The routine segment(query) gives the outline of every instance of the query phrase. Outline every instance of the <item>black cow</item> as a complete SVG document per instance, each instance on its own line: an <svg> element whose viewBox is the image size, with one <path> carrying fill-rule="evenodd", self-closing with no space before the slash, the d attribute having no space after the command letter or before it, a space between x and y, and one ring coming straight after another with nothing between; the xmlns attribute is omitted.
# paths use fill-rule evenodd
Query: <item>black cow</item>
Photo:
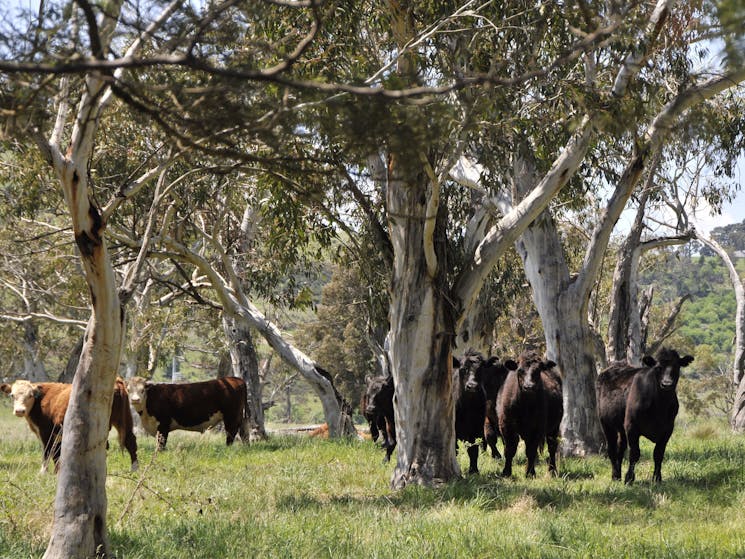
<svg viewBox="0 0 745 559"><path fill-rule="evenodd" d="M640 457L639 440L641 435L655 443L653 480L661 483L661 467L667 443L672 435L675 420L679 407L676 390L681 368L691 363L694 358L689 355L682 357L674 350L662 348L655 359L649 356L643 358L644 367L634 367L623 364L612 365L598 375L596 385L599 417L608 445L608 453L612 467L612 480L620 480L623 458L628 443L629 449L629 467L625 477L625 483L632 484L635 478L634 468Z"/></svg>
<svg viewBox="0 0 745 559"><path fill-rule="evenodd" d="M501 476L508 477L512 475L512 463L520 437L525 441L527 461L526 477L535 477L535 463L538 450L546 442L548 446L549 456L549 472L553 475L557 475L556 460L558 445L559 427L563 413L562 388L562 378L554 368L556 364L552 361L544 361L534 352L525 352L520 357L517 370L510 372L498 393L497 404L498 423L505 446L505 464Z"/></svg>
<svg viewBox="0 0 745 559"><path fill-rule="evenodd" d="M396 445L395 421L393 404L394 386L392 376L366 377L366 391L363 397L365 404L365 409L364 413L366 418L372 418L372 421L378 428L383 440L381 446L387 451L383 462L389 462L392 453Z"/></svg>
<svg viewBox="0 0 745 559"><path fill-rule="evenodd" d="M484 426L486 415L486 393L482 377L483 366L483 358L476 350L469 349L464 356L462 361L454 360L454 364L458 371L455 396L456 401L455 410L455 421L456 441L462 441L469 444L467 450L469 457L469 473L478 473L478 459L479 447L476 443L476 439L484 437Z"/></svg>
<svg viewBox="0 0 745 559"><path fill-rule="evenodd" d="M468 349L460 361L454 358L454 366L458 371L455 398L456 402L455 419L456 439L470 444L467 451L469 455L469 473L478 473L478 456L479 448L475 443L477 439L481 439L484 450L487 445L492 449L492 456L496 458L500 456L495 444L499 435L495 403L498 390L506 377L508 370L505 366L501 365L496 357L484 358L482 354L473 349ZM518 367L514 362L508 361L512 368Z"/></svg>
<svg viewBox="0 0 745 559"><path fill-rule="evenodd" d="M367 400L367 394L366 392L362 394L360 402L360 412L368 423L372 441L376 442L380 436L381 430L385 428L384 423L380 426L378 422L383 417L377 417L373 415L368 411Z"/></svg>
<svg viewBox="0 0 745 559"><path fill-rule="evenodd" d="M487 445L491 450L492 457L497 459L502 457L497 448L497 441L500 435L496 407L496 403L498 392L505 380L510 370L517 370L517 363L512 360L507 360L503 363L500 363L497 357L493 356L483 362L483 366L482 378L486 394L486 415L484 425L484 437L482 443L482 449L486 451Z"/></svg>

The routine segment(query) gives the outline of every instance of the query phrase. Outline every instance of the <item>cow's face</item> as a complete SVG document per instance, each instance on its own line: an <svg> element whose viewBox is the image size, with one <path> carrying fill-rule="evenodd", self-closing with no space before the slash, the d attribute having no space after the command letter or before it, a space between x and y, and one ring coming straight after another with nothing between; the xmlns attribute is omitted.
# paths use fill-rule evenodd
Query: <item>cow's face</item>
<svg viewBox="0 0 745 559"><path fill-rule="evenodd" d="M476 353L467 353L464 357L459 368L459 379L461 388L464 392L468 392L472 393L477 391L482 385L482 372L484 361L481 355Z"/></svg>
<svg viewBox="0 0 745 559"><path fill-rule="evenodd" d="M127 379L126 383L129 399L132 406L137 412L141 412L145 409L146 397L146 387L147 381L141 377L134 377Z"/></svg>
<svg viewBox="0 0 745 559"><path fill-rule="evenodd" d="M383 405L384 400L391 398L393 388L392 377L373 377L368 379L366 393L366 411L372 417L376 412L378 407Z"/></svg>
<svg viewBox="0 0 745 559"><path fill-rule="evenodd" d="M30 382L25 380L17 380L11 385L3 384L2 391L10 395L13 401L13 409L15 416L22 417L28 416L34 404L35 400L39 394L38 388Z"/></svg>
<svg viewBox="0 0 745 559"><path fill-rule="evenodd" d="M674 350L663 348L658 352L656 362L654 362L653 369L660 389L667 391L675 390L680 376L680 370L688 365L694 360L693 356L687 355L682 357Z"/></svg>
<svg viewBox="0 0 745 559"><path fill-rule="evenodd" d="M517 369L517 374L519 386L523 390L531 390L537 387L540 381L540 373L542 369L542 362L536 354L531 353L529 354L525 354L520 357Z"/></svg>

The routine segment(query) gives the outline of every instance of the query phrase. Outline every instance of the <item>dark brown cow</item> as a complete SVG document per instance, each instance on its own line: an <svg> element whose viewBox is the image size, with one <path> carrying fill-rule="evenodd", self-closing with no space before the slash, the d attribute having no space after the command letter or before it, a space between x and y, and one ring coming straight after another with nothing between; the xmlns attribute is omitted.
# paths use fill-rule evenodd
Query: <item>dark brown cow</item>
<svg viewBox="0 0 745 559"><path fill-rule="evenodd" d="M14 414L19 417L25 417L31 429L41 441L43 447L42 472L46 472L49 459L52 458L57 472L61 450L60 446L64 419L67 410L72 385L64 383L34 383L24 380L17 380L12 385L4 384L0 385L0 390L13 398ZM132 420L126 388L122 380L118 377L115 382L110 423L117 430L120 446L129 452L132 472L138 468L136 439L132 427Z"/></svg>
<svg viewBox="0 0 745 559"><path fill-rule="evenodd" d="M634 468L640 457L639 440L641 435L655 443L653 480L661 483L661 467L667 443L672 435L675 420L679 407L676 390L681 368L693 362L693 357L689 355L682 357L674 350L662 348L655 359L649 356L643 358L644 367L634 367L624 364L613 365L598 374L596 385L599 417L608 445L608 453L612 467L612 480L620 480L623 460L627 444L629 448L629 466L624 483L633 483L635 476Z"/></svg>
<svg viewBox="0 0 745 559"><path fill-rule="evenodd" d="M493 356L486 360L483 364L484 369L482 373L482 377L486 394L486 415L484 425L484 437L482 443L482 449L486 451L487 445L491 450L492 457L496 459L502 458L497 448L497 441L500 436L496 406L497 395L510 370L517 370L517 363L512 360L508 359L504 363L500 363L497 357Z"/></svg>
<svg viewBox="0 0 745 559"><path fill-rule="evenodd" d="M144 430L149 434L156 437L158 450L165 449L169 432L177 429L202 432L222 421L225 428L227 445L231 445L238 434L244 432L245 415L247 408L247 387L242 379L235 377L226 377L200 382L177 384L151 382L141 377L134 377L127 380L127 387L133 408L140 416Z"/></svg>
<svg viewBox="0 0 745 559"><path fill-rule="evenodd" d="M549 455L548 459L549 471L552 475L557 475L556 460L558 445L559 428L563 413L562 380L553 361L544 361L534 352L525 352L520 357L517 370L510 371L498 394L497 405L498 423L505 446L505 464L501 475L507 477L512 476L512 463L520 437L525 443L527 460L526 477L535 477L535 465L538 449L547 443Z"/></svg>
<svg viewBox="0 0 745 559"><path fill-rule="evenodd" d="M378 376L376 377L366 377L366 392L364 398L366 405L366 417L371 417L378 427L383 440L381 446L387 451L383 461L388 462L397 443L396 439L394 409L393 405L394 387L392 376Z"/></svg>
<svg viewBox="0 0 745 559"><path fill-rule="evenodd" d="M360 402L360 412L368 423L371 438L373 442L377 442L378 438L380 437L381 431L385 431L385 421L382 415L372 415L368 410L367 402L368 398L366 391L362 396Z"/></svg>
<svg viewBox="0 0 745 559"><path fill-rule="evenodd" d="M457 371L455 387L455 417L456 451L458 440L467 443L467 451L469 458L469 474L478 473L478 461L479 447L476 443L476 439L484 437L484 428L486 417L486 409L487 399L482 376L484 359L482 355L474 350L468 349L461 362L454 358L454 366Z"/></svg>

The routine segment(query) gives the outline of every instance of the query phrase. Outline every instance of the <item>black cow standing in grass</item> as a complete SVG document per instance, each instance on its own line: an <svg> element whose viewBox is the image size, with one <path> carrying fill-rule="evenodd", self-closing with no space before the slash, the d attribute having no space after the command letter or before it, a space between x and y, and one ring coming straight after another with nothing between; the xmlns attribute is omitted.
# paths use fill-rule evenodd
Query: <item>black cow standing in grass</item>
<svg viewBox="0 0 745 559"><path fill-rule="evenodd" d="M496 356L492 356L483 362L482 378L486 394L486 415L484 425L484 437L482 443L482 448L485 452L487 445L491 450L492 457L497 459L502 457L497 448L497 442L500 435L498 421L496 406L497 395L510 370L517 370L517 363L512 360L507 360L501 364Z"/></svg>
<svg viewBox="0 0 745 559"><path fill-rule="evenodd" d="M457 375L455 387L455 421L456 441L462 441L468 444L467 452L469 456L469 473L478 473L478 461L479 447L476 443L476 438L484 438L484 427L486 415L486 393L483 381L484 360L481 354L472 349L468 349L461 362L454 358L452 363L457 370Z"/></svg>
<svg viewBox="0 0 745 559"><path fill-rule="evenodd" d="M535 477L535 465L538 449L547 443L549 455L549 472L553 475L557 475L556 460L558 445L559 427L563 415L562 380L553 361L543 360L534 352L525 352L520 356L517 369L508 374L499 392L497 402L497 411L499 426L505 446L505 464L501 476L508 477L512 475L512 463L520 437L525 443L527 460L526 477Z"/></svg>
<svg viewBox="0 0 745 559"><path fill-rule="evenodd" d="M368 423L372 441L376 442L380 436L381 430L385 430L385 425L377 423L383 417L372 415L368 410L367 402L368 397L366 392L362 394L359 406L361 415L363 416Z"/></svg>
<svg viewBox="0 0 745 559"><path fill-rule="evenodd" d="M454 366L458 371L458 382L456 388L456 439L471 444L468 449L470 465L468 473L478 473L478 447L474 445L475 439L482 438L482 448L490 447L494 458L501 457L496 445L499 435L498 422L496 414L496 399L498 391L505 379L509 369L517 369L517 364L509 360L503 366L495 356L484 358L482 354L473 349L468 349L460 362L454 358Z"/></svg>
<svg viewBox="0 0 745 559"><path fill-rule="evenodd" d="M662 348L655 359L649 356L643 358L644 367L634 367L623 364L614 365L599 373L596 384L599 417L608 445L608 453L612 467L612 480L620 480L623 458L628 443L629 449L629 467L625 477L625 483L632 484L635 478L634 468L640 457L639 440L641 435L655 443L653 480L661 483L661 467L667 443L672 435L675 420L679 407L676 390L681 368L693 362L693 357L689 355L682 357L674 350Z"/></svg>
<svg viewBox="0 0 745 559"><path fill-rule="evenodd" d="M381 445L387 451L383 462L388 462L396 445L395 423L393 403L394 387L392 376L378 376L376 377L366 377L366 390L363 400L365 407L364 415L371 424L371 435L372 431L372 423L376 425L383 439Z"/></svg>

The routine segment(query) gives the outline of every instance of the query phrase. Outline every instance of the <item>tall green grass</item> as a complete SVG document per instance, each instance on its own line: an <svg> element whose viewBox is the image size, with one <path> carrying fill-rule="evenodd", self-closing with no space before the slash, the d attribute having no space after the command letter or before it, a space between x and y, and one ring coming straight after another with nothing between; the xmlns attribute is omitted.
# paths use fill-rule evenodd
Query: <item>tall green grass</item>
<svg viewBox="0 0 745 559"><path fill-rule="evenodd" d="M675 431L663 467L663 485L651 484L651 444L644 444L634 487L610 481L610 466L604 457L561 460L559 479L550 479L542 462L536 480L525 480L522 447L513 479L505 480L497 476L503 464L481 454L480 473L435 489L413 487L394 492L388 487L393 464L381 464L383 453L370 442L318 440L300 436L275 437L266 442L225 448L222 436L175 432L169 439L169 449L154 456L154 439L139 437L141 470L130 474L128 457L113 444L108 457L109 530L112 550L118 559L287 558L495 558L726 558L745 557L745 439L731 434L723 424L714 427L690 425ZM39 475L40 448L24 423L0 411L0 558L40 557L47 543L56 483L54 475ZM461 448L460 465L467 471L467 455Z"/></svg>

